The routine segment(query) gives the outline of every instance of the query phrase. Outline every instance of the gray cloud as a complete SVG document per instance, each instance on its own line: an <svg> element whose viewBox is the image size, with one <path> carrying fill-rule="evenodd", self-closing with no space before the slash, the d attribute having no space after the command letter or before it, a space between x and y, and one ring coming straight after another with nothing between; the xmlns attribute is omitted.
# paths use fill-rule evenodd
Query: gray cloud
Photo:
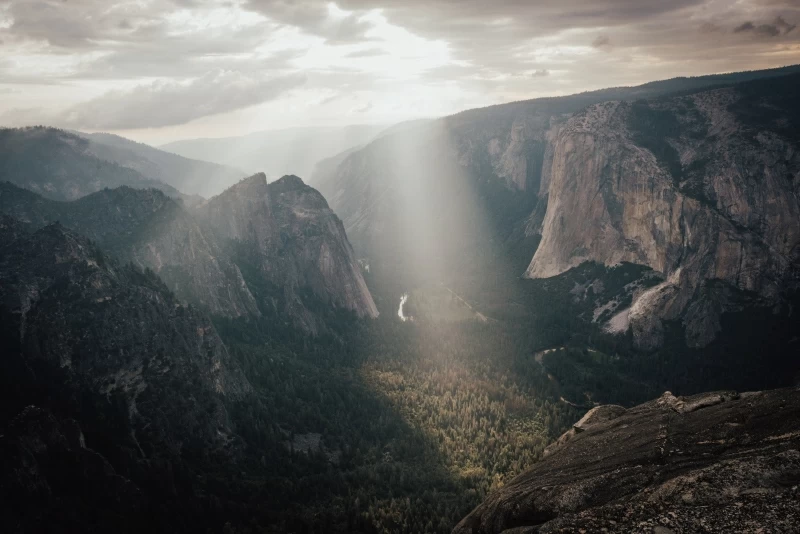
<svg viewBox="0 0 800 534"><path fill-rule="evenodd" d="M611 41L609 37L605 35L601 35L597 37L592 41L592 47L597 48L609 48L611 45Z"/></svg>
<svg viewBox="0 0 800 534"><path fill-rule="evenodd" d="M249 0L248 4L249 8L266 16L275 21L301 28L310 33L324 38L334 44L352 43L367 40L366 34L371 27L370 23L361 20L361 13L352 13L338 18L329 16L329 2L313 0L300 1L290 0Z"/></svg>
<svg viewBox="0 0 800 534"><path fill-rule="evenodd" d="M793 24L800 19L800 0L493 0L337 0L344 13L330 10L327 0L0 0L0 82L8 84L57 84L74 87L138 85L136 89L112 92L78 105L59 118L73 127L119 128L152 127L185 123L198 117L230 111L281 96L300 79L318 95L359 94L375 104L372 113L384 108L381 91L394 91L406 82L419 90L449 87L455 96L447 104L462 100L480 104L537 96L543 92L565 93L673 76L750 69L800 62L800 34ZM445 60L423 72L395 76L373 67L376 62L354 59L382 56L392 62L391 47L385 47L370 15L376 9L391 23L415 35L446 43ZM29 108L31 101L10 93L0 100L0 115L38 117ZM308 61L315 66L298 74L308 35L320 37L330 49ZM39 73L17 55L32 50L45 60ZM264 56L278 31L287 49ZM208 28L207 21L220 16L236 21L228 27ZM56 86L44 105L57 107L62 98ZM329 52L340 60L322 66L318 58ZM174 21L190 21L175 32ZM306 38L293 41L297 28ZM69 103L81 98L73 89Z"/></svg>
<svg viewBox="0 0 800 534"><path fill-rule="evenodd" d="M183 124L202 117L236 110L273 100L288 91L302 85L306 79L301 75L255 78L237 72L219 71L211 73L187 83L161 82L138 86L130 91L114 91L76 106L66 112L60 122L70 127L92 129L129 129L159 127Z"/></svg>
<svg viewBox="0 0 800 534"><path fill-rule="evenodd" d="M784 20L781 16L777 16L772 24L762 24L756 25L751 21L747 21L734 28L733 33L752 33L760 36L769 37L774 37L787 34L796 28L796 24L790 24Z"/></svg>

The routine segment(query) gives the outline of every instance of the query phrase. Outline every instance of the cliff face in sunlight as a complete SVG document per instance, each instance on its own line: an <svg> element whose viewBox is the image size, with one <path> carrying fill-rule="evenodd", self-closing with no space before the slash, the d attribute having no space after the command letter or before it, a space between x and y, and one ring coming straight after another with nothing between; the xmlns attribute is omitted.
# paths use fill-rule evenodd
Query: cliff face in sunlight
<svg viewBox="0 0 800 534"><path fill-rule="evenodd" d="M800 157L797 120L800 103L793 92L800 80L793 76L766 84L762 82L655 101L628 103L611 102L592 106L570 119L555 141L547 210L542 227L542 241L525 275L537 278L553 276L589 260L611 265L626 261L649 266L665 275L666 281L642 293L629 311L636 342L642 348L654 348L663 342L663 320L683 320L689 346L704 346L719 332L719 314L738 307L734 294L743 294L767 302L778 300L782 290L795 284L800 253L800 205L797 194L800 183Z"/></svg>
<svg viewBox="0 0 800 534"><path fill-rule="evenodd" d="M488 278L509 263L529 278L548 278L591 260L609 266L625 261L649 266L665 278L661 285L642 293L613 329L618 332L632 327L638 347L656 348L664 341L664 321L681 321L689 346L706 346L720 329L720 314L750 304L769 305L780 301L781 292L796 286L800 211L798 207L798 74L787 74L761 82L753 72L744 84L734 77L688 79L496 106L465 112L441 120L398 126L362 149L342 156L336 164L321 165L314 179L343 220L358 255L406 287L416 282L408 273L421 269L437 281L473 270L475 279ZM520 266L518 255L528 264L527 270ZM684 96L663 96L677 90Z"/></svg>
<svg viewBox="0 0 800 534"><path fill-rule="evenodd" d="M286 176L268 185L264 174L257 174L242 181L195 209L198 220L220 240L238 249L263 280L283 292L285 311L307 329L317 331L317 322L302 295L302 288L311 291L314 297L329 306L349 310L363 317L376 317L378 313L362 275L341 222L329 208L324 198L314 189L307 186L297 176Z"/></svg>

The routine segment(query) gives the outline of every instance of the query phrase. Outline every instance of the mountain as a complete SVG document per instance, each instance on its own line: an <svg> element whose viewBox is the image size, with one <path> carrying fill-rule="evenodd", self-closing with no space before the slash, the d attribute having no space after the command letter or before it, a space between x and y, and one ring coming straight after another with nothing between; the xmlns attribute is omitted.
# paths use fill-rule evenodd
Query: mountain
<svg viewBox="0 0 800 534"><path fill-rule="evenodd" d="M49 200L9 183L0 183L0 211L37 228L57 221L65 226L90 238L118 260L154 270L179 299L199 306L211 314L233 318L277 314L309 332L317 332L325 321L324 316L335 310L347 310L363 317L376 317L377 312L341 223L318 192L291 175L268 185L263 173L244 180L194 209L189 209L155 189L140 190L124 187L99 191L71 202Z"/></svg>
<svg viewBox="0 0 800 534"><path fill-rule="evenodd" d="M663 320L684 324L686 342L693 347L707 345L719 330L719 315L748 302L766 306L781 302L781 293L794 286L797 255L796 89L799 66L778 69L654 82L637 87L608 89L565 97L545 98L472 110L386 134L341 159L334 169L322 165L312 180L342 219L358 257L370 266L374 294L397 294L419 285L440 283L472 288L472 297L505 302L520 292L514 277L550 277L589 260L610 266L626 261L651 267L666 281L628 308L615 306L624 299L612 294L595 305L617 312L607 329L624 333L633 321L637 346L650 349L663 343ZM582 145L596 134L627 140L601 146ZM710 254L704 267L695 263L706 253ZM722 279L720 290L707 279ZM658 218L647 220L652 209Z"/></svg>
<svg viewBox="0 0 800 534"><path fill-rule="evenodd" d="M546 449L544 458L529 470L504 485L457 525L453 534L584 532L653 532L658 533L793 530L797 527L797 485L800 480L800 390L794 388L738 394L728 391L677 398L667 391L661 398L629 409L618 406L602 406L592 409L574 427Z"/></svg>
<svg viewBox="0 0 800 534"><path fill-rule="evenodd" d="M115 189L105 189L71 202L52 201L7 183L0 183L0 211L38 227L58 221L65 226L90 238L120 261L152 269L181 300L193 303L213 314L230 317L259 314L258 307L237 266L223 253L214 237L201 227L180 203L155 189L134 189L125 186Z"/></svg>
<svg viewBox="0 0 800 534"><path fill-rule="evenodd" d="M0 492L7 507L0 524L8 531L46 530L57 523L67 532L93 528L135 531L146 527L152 511L176 496L196 491L180 480L210 456L227 462L235 458L238 439L233 432L226 404L239 402L251 394L252 388L222 342L208 318L191 307L183 307L153 273L121 265L102 253L91 241L56 223L28 234L19 222L5 216L0 223L0 314L2 318L2 412L8 422L0 439L3 456Z"/></svg>
<svg viewBox="0 0 800 534"><path fill-rule="evenodd" d="M231 167L183 157L111 134L103 133L75 133L89 141L88 151L99 159L115 163L122 167L132 169L147 177L163 182L188 195L197 195L207 198L219 193L248 174Z"/></svg>
<svg viewBox="0 0 800 534"><path fill-rule="evenodd" d="M122 185L139 188L155 188L174 198L180 198L187 201L192 200L173 187L154 178L146 176L135 170L101 158L92 153L92 145L88 140L66 131L44 127L15 128L0 128L0 181L8 181L55 200L72 200L107 187L116 187Z"/></svg>
<svg viewBox="0 0 800 534"><path fill-rule="evenodd" d="M350 310L360 316L377 317L377 310L362 276L341 222L331 210L322 195L295 176L286 176L268 185L265 174L256 174L197 207L195 212L199 221L233 251L233 256L250 276L259 280L256 284L268 284L279 297L281 310L297 319L303 328L317 332L318 324L310 310L315 300L323 306Z"/></svg>
<svg viewBox="0 0 800 534"><path fill-rule="evenodd" d="M242 136L222 138L191 139L172 142L158 147L163 150L189 158L214 162L243 169L249 173L264 172L271 177L290 175L310 176L317 162L354 147L360 146L370 141L386 127L378 125L353 125L341 127L293 128L258 132Z"/></svg>
<svg viewBox="0 0 800 534"><path fill-rule="evenodd" d="M796 286L800 269L800 155L797 150L800 139L800 100L797 96L800 75L795 74L768 81L759 81L677 97L635 102L616 102L593 105L572 117L554 139L547 209L542 226L542 241L525 275L533 278L553 276L589 260L609 265L625 262L646 265L663 274L665 281L640 294L628 312L637 345L648 349L663 344L663 320L683 320L689 346L706 346L720 329L719 314L741 306L730 292L744 293L764 302L779 302L782 291Z"/></svg>

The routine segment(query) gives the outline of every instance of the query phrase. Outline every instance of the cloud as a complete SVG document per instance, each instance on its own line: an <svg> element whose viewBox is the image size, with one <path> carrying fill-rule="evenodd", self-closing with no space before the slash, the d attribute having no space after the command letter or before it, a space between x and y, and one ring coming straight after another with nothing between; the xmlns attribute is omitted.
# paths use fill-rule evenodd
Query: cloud
<svg viewBox="0 0 800 534"><path fill-rule="evenodd" d="M787 34L796 28L796 24L790 24L784 20L781 16L777 16L772 24L762 24L756 25L751 21L747 21L734 28L733 33L750 33L766 37L774 37Z"/></svg>
<svg viewBox="0 0 800 534"><path fill-rule="evenodd" d="M386 51L380 48L373 47L370 48L359 50L354 51L347 54L347 57L354 58L374 57L379 56L385 55Z"/></svg>
<svg viewBox="0 0 800 534"><path fill-rule="evenodd" d="M113 91L73 107L63 114L60 122L68 127L94 129L124 129L153 128L183 124L199 118L240 109L273 100L290 90L301 86L305 81L305 76L293 75L273 77L252 77L239 72L216 71L186 83L168 82L156 82L138 86L128 91Z"/></svg>
<svg viewBox="0 0 800 534"><path fill-rule="evenodd" d="M779 29L783 34L787 34L796 28L797 24L790 24L784 20L781 16L778 16L773 23L775 27Z"/></svg>
<svg viewBox="0 0 800 534"><path fill-rule="evenodd" d="M368 41L367 34L372 27L371 23L363 18L364 12L347 12L337 8L330 1L305 0L249 0L245 5L250 9L259 13L274 21L300 28L313 35L321 37L332 44L339 44Z"/></svg>
<svg viewBox="0 0 800 534"><path fill-rule="evenodd" d="M591 44L593 48L611 48L611 41L609 37L605 35L600 35L593 40Z"/></svg>
<svg viewBox="0 0 800 534"><path fill-rule="evenodd" d="M706 22L700 25L699 31L704 34L708 34L715 33L723 31L722 27L712 22Z"/></svg>
<svg viewBox="0 0 800 534"><path fill-rule="evenodd" d="M46 116L72 127L112 129L184 124L198 117L225 113L272 99L295 99L310 117L328 113L324 120L363 120L358 114L362 102L375 102L374 114L390 109L383 101L412 93L426 94L426 113L451 112L456 105L472 106L635 83L666 77L763 68L800 62L800 33L794 25L800 18L799 0L519 0L199 0L0 0L0 81L23 89L21 93L4 93L0 99L0 115L32 121ZM331 95L360 95L355 105L324 100ZM223 123L234 129L236 121L223 116L201 124ZM303 96L285 94L304 80ZM323 102L328 105L307 106L308 102Z"/></svg>

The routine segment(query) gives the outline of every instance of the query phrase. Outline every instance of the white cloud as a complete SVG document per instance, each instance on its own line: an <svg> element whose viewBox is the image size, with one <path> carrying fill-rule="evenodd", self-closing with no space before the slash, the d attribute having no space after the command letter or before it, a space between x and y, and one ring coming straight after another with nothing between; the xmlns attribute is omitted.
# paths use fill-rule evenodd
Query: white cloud
<svg viewBox="0 0 800 534"><path fill-rule="evenodd" d="M149 128L184 124L199 118L237 110L275 99L290 90L301 86L305 81L304 76L297 74L274 77L255 77L232 71L217 71L187 82L159 81L139 86L127 91L111 91L99 97L77 105L65 112L60 122L69 127L92 129L126 129Z"/></svg>

